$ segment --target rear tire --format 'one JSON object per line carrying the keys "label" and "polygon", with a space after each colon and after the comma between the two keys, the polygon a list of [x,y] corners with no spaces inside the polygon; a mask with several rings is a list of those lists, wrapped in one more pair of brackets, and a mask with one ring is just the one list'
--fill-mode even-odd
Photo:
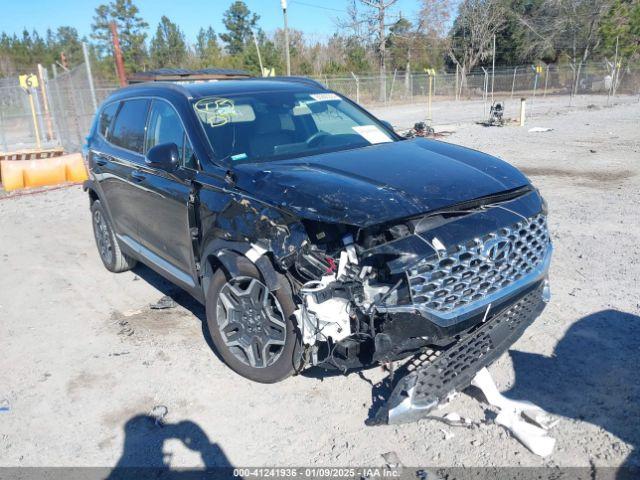
{"label": "rear tire", "polygon": [[275,383],[285,379],[294,373],[300,361],[301,352],[299,331],[294,320],[295,303],[288,288],[283,287],[270,292],[264,284],[258,269],[249,260],[242,259],[238,262],[239,276],[231,278],[221,267],[213,274],[206,297],[207,326],[211,338],[218,353],[230,368],[241,376],[260,383]]}
{"label": "rear tire", "polygon": [[131,257],[122,252],[115,236],[113,229],[104,209],[99,200],[95,200],[91,206],[92,221],[94,236],[100,257],[105,267],[111,272],[118,273],[130,270],[136,265],[137,261]]}

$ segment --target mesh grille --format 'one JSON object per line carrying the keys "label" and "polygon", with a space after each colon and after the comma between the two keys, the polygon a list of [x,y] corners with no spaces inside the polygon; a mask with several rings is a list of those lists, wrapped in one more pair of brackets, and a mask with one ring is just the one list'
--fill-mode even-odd
{"label": "mesh grille", "polygon": [[491,351],[496,355],[501,354],[515,340],[514,335],[519,335],[523,330],[541,310],[541,294],[540,289],[536,289],[523,297],[501,314],[497,315],[482,327],[447,350],[436,352],[427,352],[416,359],[414,368],[417,372],[416,390],[414,402],[418,404],[429,404],[435,400],[440,399],[453,389],[466,387],[477,371],[491,361],[488,357]]}
{"label": "mesh grille", "polygon": [[497,292],[530,273],[542,262],[550,242],[545,215],[540,214],[504,228],[478,239],[473,239],[465,243],[451,247],[438,258],[425,259],[408,272],[410,288],[414,304],[433,311],[447,313],[481,300],[487,295]]}

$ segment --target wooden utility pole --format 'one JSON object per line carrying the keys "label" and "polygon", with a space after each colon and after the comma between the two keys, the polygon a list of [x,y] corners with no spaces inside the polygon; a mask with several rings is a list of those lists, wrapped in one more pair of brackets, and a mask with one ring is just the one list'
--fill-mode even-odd
{"label": "wooden utility pole", "polygon": [[288,23],[287,18],[287,0],[281,0],[281,5],[283,13],[284,29],[285,45],[286,67],[286,75],[289,76],[291,75],[291,71],[290,54]]}
{"label": "wooden utility pole", "polygon": [[125,71],[124,64],[118,36],[117,27],[115,22],[111,22],[110,25],[112,36],[113,47],[116,66],[116,70],[118,75],[120,86],[125,87],[127,84],[126,75]]}

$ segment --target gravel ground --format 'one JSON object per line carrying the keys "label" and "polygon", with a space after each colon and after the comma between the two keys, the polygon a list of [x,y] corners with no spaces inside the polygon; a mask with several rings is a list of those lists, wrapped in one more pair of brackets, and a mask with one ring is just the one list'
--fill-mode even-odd
{"label": "gravel ground", "polygon": [[[116,276],[102,268],[92,237],[87,198],[78,186],[32,195],[0,198],[0,408],[0,466],[101,466],[130,465],[212,466],[317,465],[383,465],[382,454],[393,451],[404,465],[457,466],[603,466],[640,465],[640,213],[640,144],[639,140],[640,104],[628,102],[611,108],[579,108],[536,116],[530,126],[551,127],[551,133],[528,133],[528,128],[462,125],[446,140],[493,153],[522,168],[542,191],[550,206],[550,226],[556,249],[551,270],[553,302],[508,353],[502,356],[490,369],[501,390],[514,398],[532,400],[561,419],[553,433],[558,441],[554,453],[545,459],[538,458],[491,421],[496,412],[469,392],[457,396],[442,412],[454,411],[478,422],[472,429],[458,428],[428,421],[398,426],[364,427],[372,401],[372,386],[386,376],[379,367],[346,376],[331,376],[315,369],[277,385],[261,385],[244,380],[225,367],[207,345],[202,328],[204,309],[144,267]],[[181,306],[170,310],[152,310],[148,307],[166,293],[174,296]],[[415,118],[410,110],[385,112],[410,124]],[[150,419],[166,411],[163,428]]]}

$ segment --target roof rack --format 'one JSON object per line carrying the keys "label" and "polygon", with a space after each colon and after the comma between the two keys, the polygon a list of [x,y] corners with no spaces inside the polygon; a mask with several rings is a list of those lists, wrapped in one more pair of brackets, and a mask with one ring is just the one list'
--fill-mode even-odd
{"label": "roof rack", "polygon": [[135,73],[128,78],[128,84],[134,84],[148,82],[168,82],[191,81],[223,80],[230,79],[250,78],[251,76],[247,71],[236,69],[207,68],[198,70],[163,68],[149,71]]}

